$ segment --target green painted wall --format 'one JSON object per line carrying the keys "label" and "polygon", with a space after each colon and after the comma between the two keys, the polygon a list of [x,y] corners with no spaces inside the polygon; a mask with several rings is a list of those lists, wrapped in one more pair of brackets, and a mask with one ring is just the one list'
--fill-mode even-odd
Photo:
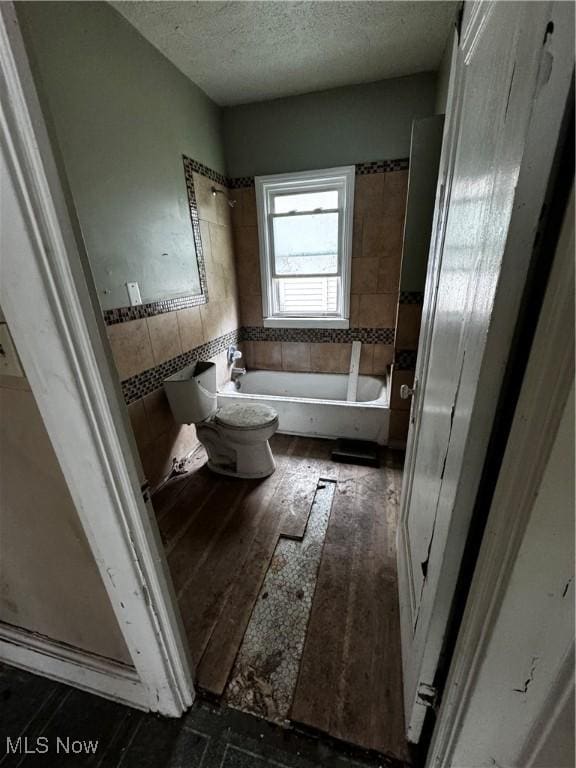
{"label": "green painted wall", "polygon": [[436,88],[436,72],[416,75],[274,100],[227,108],[223,112],[224,140],[228,174],[233,177],[305,170],[383,159],[409,157],[412,119],[434,115]]}
{"label": "green painted wall", "polygon": [[105,309],[128,304],[125,282],[138,280],[144,299],[197,292],[198,276],[181,157],[184,153],[218,171],[225,172],[221,130],[221,110],[169,62],[108,4],[87,2],[25,2],[16,6],[39,87],[47,106],[70,183],[101,304]]}

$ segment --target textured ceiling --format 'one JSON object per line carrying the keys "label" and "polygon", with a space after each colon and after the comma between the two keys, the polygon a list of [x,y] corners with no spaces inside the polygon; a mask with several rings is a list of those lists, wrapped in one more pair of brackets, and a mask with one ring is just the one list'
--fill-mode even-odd
{"label": "textured ceiling", "polygon": [[437,69],[459,2],[395,2],[382,0],[370,2],[307,1],[255,2],[245,1],[177,2],[148,0],[144,2],[112,2],[113,6],[146,38],[218,104],[229,105],[257,101],[400,76]]}

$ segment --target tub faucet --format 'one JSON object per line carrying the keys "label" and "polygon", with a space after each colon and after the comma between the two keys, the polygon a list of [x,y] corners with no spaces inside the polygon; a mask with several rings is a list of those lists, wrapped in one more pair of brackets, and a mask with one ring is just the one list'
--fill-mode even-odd
{"label": "tub faucet", "polygon": [[233,367],[231,371],[231,379],[235,386],[238,391],[240,388],[240,377],[246,374],[246,368],[237,367]]}

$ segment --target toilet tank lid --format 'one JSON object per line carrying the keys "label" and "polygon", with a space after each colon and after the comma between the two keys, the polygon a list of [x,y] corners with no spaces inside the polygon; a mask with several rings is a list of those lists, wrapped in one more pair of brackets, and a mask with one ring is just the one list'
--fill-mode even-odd
{"label": "toilet tank lid", "polygon": [[278,416],[277,412],[272,408],[266,405],[250,403],[252,404],[233,404],[220,408],[215,415],[215,420],[222,425],[236,428],[245,429],[263,427],[273,422]]}

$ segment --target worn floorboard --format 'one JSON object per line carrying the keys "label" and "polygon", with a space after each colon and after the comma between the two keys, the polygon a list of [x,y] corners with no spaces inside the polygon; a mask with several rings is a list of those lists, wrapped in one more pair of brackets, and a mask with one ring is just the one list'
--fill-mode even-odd
{"label": "worn floorboard", "polygon": [[291,713],[291,720],[325,732],[340,739],[406,760],[408,756],[404,736],[399,622],[394,545],[400,471],[392,461],[382,469],[342,466],[325,541],[302,661]]}
{"label": "worn floorboard", "polygon": [[241,578],[235,580],[198,668],[197,673],[197,682],[202,689],[217,695],[222,695],[231,671],[255,602],[280,535],[302,536],[305,528],[318,480],[307,475],[303,477],[290,473],[286,468],[284,474],[273,481],[274,474],[268,484],[268,494],[264,494],[262,500],[263,513],[260,526],[242,565]]}
{"label": "worn floorboard", "polygon": [[202,463],[202,457],[190,465],[192,471],[169,482],[153,497],[196,673],[197,686],[219,697],[225,690],[254,607],[280,537],[301,540],[305,535],[310,511],[318,483],[323,479],[337,481],[322,553],[290,719],[348,742],[407,760],[403,732],[402,685],[395,554],[395,532],[402,469],[391,451],[384,454],[384,466],[380,469],[333,463],[330,456],[332,442],[277,434],[271,442],[278,470],[263,481],[246,481],[213,475]]}

